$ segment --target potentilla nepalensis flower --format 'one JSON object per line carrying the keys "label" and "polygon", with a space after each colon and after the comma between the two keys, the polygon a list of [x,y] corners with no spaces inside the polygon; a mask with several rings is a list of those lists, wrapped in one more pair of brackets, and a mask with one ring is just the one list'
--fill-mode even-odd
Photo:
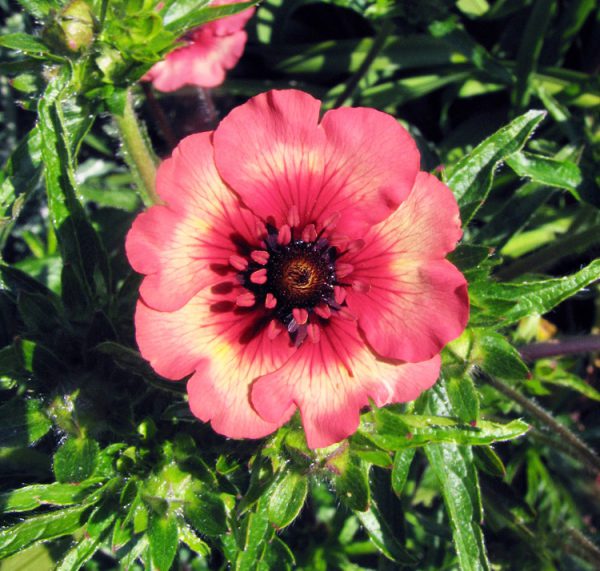
{"label": "potentilla nepalensis flower", "polygon": [[392,116],[368,108],[342,108],[327,112],[319,123],[320,101],[302,92],[291,90],[262,93],[232,111],[213,132],[186,137],[159,169],[156,187],[165,204],[154,206],[138,216],[127,238],[127,253],[133,268],[144,275],[135,318],[137,341],[142,354],[160,375],[175,380],[191,374],[187,387],[191,411],[221,434],[236,438],[264,437],[285,423],[299,408],[310,448],[323,447],[339,441],[357,430],[360,410],[372,399],[378,406],[412,400],[436,382],[440,367],[440,349],[463,332],[469,313],[465,278],[445,257],[462,237],[457,204],[450,190],[433,176],[419,170],[419,154],[413,140]]}
{"label": "potentilla nepalensis flower", "polygon": [[[186,85],[208,88],[219,86],[224,82],[227,70],[231,69],[237,64],[243,53],[247,38],[247,34],[243,28],[254,13],[255,8],[250,8],[237,14],[210,22],[192,31],[181,40],[187,43],[167,55],[164,60],[154,65],[141,80],[151,82],[155,88],[164,92],[172,92]],[[213,0],[210,6],[216,6],[234,3],[241,0]]]}

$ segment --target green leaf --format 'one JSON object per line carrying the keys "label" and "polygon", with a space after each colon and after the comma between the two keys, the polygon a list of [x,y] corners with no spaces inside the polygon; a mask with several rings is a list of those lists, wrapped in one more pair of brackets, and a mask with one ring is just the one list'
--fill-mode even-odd
{"label": "green leaf", "polygon": [[330,469],[334,470],[339,474],[334,477],[334,484],[337,495],[343,503],[351,509],[359,511],[365,511],[369,508],[370,496],[370,491],[368,475],[369,473],[369,464],[347,451],[329,460],[327,464]]}
{"label": "green leaf", "polygon": [[457,0],[456,4],[459,9],[464,13],[469,16],[478,17],[476,16],[481,16],[487,12],[490,7],[487,0]]}
{"label": "green leaf", "polygon": [[35,16],[39,18],[46,16],[54,6],[54,3],[48,0],[18,0],[19,4],[20,4],[30,13]]}
{"label": "green leaf", "polygon": [[54,459],[54,470],[57,481],[62,483],[71,482],[81,482],[91,476],[95,469],[97,463],[99,450],[98,444],[93,440],[82,438],[75,438],[71,437],[65,441],[55,454]]}
{"label": "green leaf", "polygon": [[5,513],[30,511],[43,505],[60,506],[67,506],[80,503],[88,494],[97,488],[102,479],[97,478],[85,481],[78,485],[56,483],[48,484],[31,485],[9,492],[4,493],[0,495],[0,504]]}
{"label": "green leaf", "polygon": [[479,364],[485,372],[494,377],[507,380],[522,380],[527,378],[530,374],[529,370],[521,358],[519,352],[500,334],[490,331],[482,331],[474,330],[475,336],[474,359],[481,359]]}
{"label": "green leaf", "polygon": [[281,529],[291,524],[298,515],[304,504],[308,491],[308,481],[306,476],[291,470],[284,470],[280,476],[273,484],[269,490],[268,511],[268,517],[271,522],[276,528]]}
{"label": "green leaf", "polygon": [[[472,571],[489,570],[490,566],[487,557],[482,531],[480,527],[483,517],[478,477],[471,447],[453,444],[429,444],[424,449],[432,469],[440,484],[443,498],[449,517],[455,546],[462,571]],[[440,381],[429,393],[428,409],[437,414],[448,414],[449,410],[447,397],[443,381]]]}
{"label": "green leaf", "polygon": [[525,433],[530,428],[527,424],[519,420],[514,420],[506,424],[482,420],[474,424],[466,424],[453,417],[406,414],[400,414],[387,409],[379,409],[374,411],[375,420],[374,425],[365,425],[362,429],[362,433],[369,438],[378,446],[384,449],[394,451],[417,447],[432,443],[453,443],[469,445],[487,445],[497,441],[511,440]]}
{"label": "green leaf", "polygon": [[56,567],[56,571],[77,571],[82,568],[86,561],[90,559],[101,546],[102,537],[84,537],[74,545],[64,556],[60,562]]}
{"label": "green leaf", "polygon": [[269,542],[274,535],[274,531],[269,522],[267,503],[263,496],[254,506],[253,511],[248,512],[242,521],[240,525],[234,528],[237,546],[239,550],[236,555],[234,569],[237,571],[244,571],[247,569],[255,569],[259,561],[262,561]]}
{"label": "green leaf", "polygon": [[23,139],[9,157],[0,174],[0,246],[3,246],[14,223],[27,199],[38,185],[42,169],[41,146],[42,142],[39,129],[35,126]]}
{"label": "green leaf", "polygon": [[386,520],[382,516],[376,503],[374,501],[369,510],[355,512],[362,525],[367,532],[371,540],[382,554],[392,561],[406,565],[414,565],[416,560],[398,541]]}
{"label": "green leaf", "polygon": [[208,0],[185,0],[172,3],[167,9],[164,14],[163,20],[165,29],[180,36],[191,29],[199,26],[211,21],[226,17],[238,13],[255,5],[255,1],[238,2],[230,4],[217,6],[207,6]]}
{"label": "green leaf", "polygon": [[150,545],[150,552],[152,560],[152,568],[161,571],[169,571],[176,555],[179,537],[177,523],[174,514],[166,515],[160,515],[152,512],[148,533]]}
{"label": "green leaf", "polygon": [[587,266],[574,274],[565,277],[535,281],[524,281],[517,283],[505,283],[491,282],[482,286],[475,284],[470,290],[470,295],[476,300],[483,305],[501,302],[512,302],[512,306],[508,309],[504,309],[499,317],[503,325],[508,325],[530,315],[543,315],[582,289],[600,279],[600,259],[596,259]]}
{"label": "green leaf", "polygon": [[6,447],[15,446],[26,446],[34,443],[48,433],[52,426],[51,422],[45,414],[43,405],[39,400],[16,397],[0,407],[0,446]]}
{"label": "green leaf", "polygon": [[578,190],[583,181],[582,173],[579,168],[575,163],[568,161],[562,161],[534,154],[522,152],[518,152],[507,157],[506,162],[508,166],[514,170],[516,174],[522,177],[528,177],[533,181],[544,185],[568,190],[577,200],[581,199]]}
{"label": "green leaf", "polygon": [[204,557],[208,557],[211,552],[210,546],[196,535],[194,531],[184,522],[180,521],[178,526],[179,528],[179,539],[183,542],[193,551]]}
{"label": "green leaf", "polygon": [[13,33],[0,36],[0,47],[3,47],[19,51],[35,57],[43,58],[50,53],[49,49],[45,44],[35,37],[24,33]]}
{"label": "green leaf", "polygon": [[543,119],[546,113],[542,111],[529,111],[514,120],[481,143],[470,153],[464,157],[453,167],[448,170],[446,183],[453,191],[460,206],[462,223],[465,227],[485,201],[489,193],[496,168],[498,164],[523,147],[537,126]]}
{"label": "green leaf", "polygon": [[88,506],[68,508],[29,518],[19,524],[0,530],[0,559],[5,558],[37,542],[46,541],[74,533],[82,527],[82,515],[86,510]]}
{"label": "green leaf", "polygon": [[218,536],[227,531],[225,506],[222,499],[215,493],[203,490],[198,492],[190,490],[185,495],[184,513],[186,518],[197,532],[203,535],[212,536]]}
{"label": "green leaf", "polygon": [[394,455],[394,460],[392,469],[391,480],[392,488],[395,494],[400,497],[402,493],[408,477],[410,467],[416,451],[416,448],[406,448],[408,449],[398,450]]}
{"label": "green leaf", "polygon": [[448,397],[452,407],[452,411],[458,416],[461,421],[466,423],[477,422],[479,419],[479,398],[473,382],[470,376],[467,374],[459,377],[449,376],[446,382]]}

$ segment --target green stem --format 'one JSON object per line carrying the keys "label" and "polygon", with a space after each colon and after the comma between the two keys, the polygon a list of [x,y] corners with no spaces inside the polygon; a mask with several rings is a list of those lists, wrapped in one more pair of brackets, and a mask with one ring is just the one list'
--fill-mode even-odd
{"label": "green stem", "polygon": [[486,381],[499,392],[503,394],[521,406],[524,411],[547,427],[560,437],[564,443],[573,448],[585,463],[596,473],[600,472],[600,457],[572,432],[537,404],[501,381],[486,374]]}
{"label": "green stem", "polygon": [[391,20],[385,20],[382,25],[372,45],[370,50],[353,76],[351,76],[341,94],[335,100],[333,107],[336,108],[344,104],[354,93],[360,81],[367,72],[375,59],[383,48],[387,38],[394,29],[394,25]]}
{"label": "green stem", "polygon": [[132,100],[132,94],[129,89],[126,96],[122,114],[114,113],[114,117],[120,133],[125,157],[137,180],[138,191],[145,205],[149,206],[161,202],[155,188],[156,170],[156,158],[152,150],[147,136],[135,113]]}

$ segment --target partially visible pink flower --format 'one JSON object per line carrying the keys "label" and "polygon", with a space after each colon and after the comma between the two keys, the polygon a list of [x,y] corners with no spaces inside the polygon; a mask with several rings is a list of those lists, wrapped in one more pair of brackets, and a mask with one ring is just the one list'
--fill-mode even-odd
{"label": "partially visible pink flower", "polygon": [[276,430],[299,408],[310,448],[323,447],[339,441],[356,431],[360,411],[372,399],[378,406],[412,400],[434,384],[439,374],[441,348],[462,333],[468,318],[467,284],[461,273],[445,258],[461,237],[458,207],[450,190],[433,176],[419,170],[419,154],[413,140],[392,116],[372,109],[346,108],[328,111],[319,122],[320,102],[305,93],[291,90],[262,93],[231,112],[214,132],[186,137],[158,170],[157,190],[166,204],[153,207],[138,216],[126,240],[127,253],[133,268],[144,275],[135,319],[137,340],[142,354],[159,374],[174,380],[191,374],[187,391],[192,412],[220,433],[235,438],[259,438]]}
{"label": "partially visible pink flower", "polygon": [[[240,13],[210,22],[192,31],[183,39],[187,44],[168,54],[164,60],[154,65],[141,80],[151,81],[156,89],[165,92],[172,92],[186,85],[193,85],[206,88],[216,87],[224,82],[227,70],[231,69],[237,64],[243,53],[247,38],[247,34],[243,28],[254,13],[255,8],[250,8]],[[241,0],[213,0],[210,5],[215,6],[235,3]]]}

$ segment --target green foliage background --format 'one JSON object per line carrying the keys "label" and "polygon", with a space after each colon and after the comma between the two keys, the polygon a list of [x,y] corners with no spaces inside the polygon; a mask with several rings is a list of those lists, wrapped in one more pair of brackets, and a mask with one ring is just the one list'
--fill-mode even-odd
{"label": "green foliage background", "polygon": [[[69,3],[47,0],[0,1],[3,17],[0,41],[1,78],[0,264],[0,569],[247,569],[592,570],[600,568],[600,552],[594,537],[600,524],[599,446],[600,220],[599,121],[600,9],[594,0],[263,0],[248,27],[250,39],[242,62],[213,93],[188,88],[170,96],[139,86],[138,79],[191,28],[256,3],[210,8],[205,0],[167,0],[160,16],[153,0],[79,0]],[[235,105],[268,88],[300,87],[323,100],[326,108],[350,104],[376,107],[397,116],[419,142],[425,170],[436,170],[453,190],[461,208],[465,237],[450,259],[468,276],[472,311],[468,330],[444,350],[443,378],[414,403],[364,413],[358,433],[339,445],[315,452],[307,449],[298,418],[264,441],[224,440],[190,415],[183,385],[158,378],[135,350],[132,317],[139,281],[124,259],[123,239],[138,210],[152,202],[154,165],[185,133],[210,128]],[[550,347],[537,344],[551,337],[559,341]]]}

